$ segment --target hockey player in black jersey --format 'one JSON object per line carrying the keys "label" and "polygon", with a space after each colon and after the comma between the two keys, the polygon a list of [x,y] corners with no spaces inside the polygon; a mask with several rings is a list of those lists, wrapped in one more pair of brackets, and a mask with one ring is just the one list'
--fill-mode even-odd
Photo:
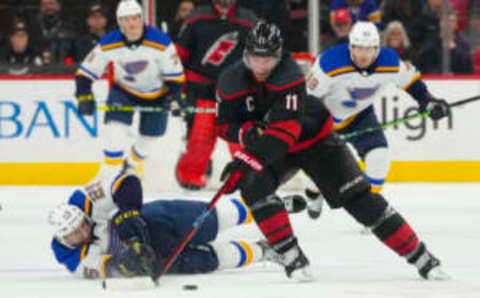
{"label": "hockey player in black jersey", "polygon": [[421,276],[426,279],[444,279],[448,277],[441,269],[439,260],[429,252],[403,217],[390,206],[382,195],[371,192],[369,183],[346,146],[332,131],[332,118],[319,99],[306,95],[305,81],[302,73],[290,55],[282,52],[282,39],[278,28],[273,25],[260,22],[249,33],[246,42],[243,60],[228,67],[221,75],[217,87],[217,100],[218,108],[217,123],[220,136],[228,141],[242,144],[243,149],[234,153],[234,160],[226,165],[222,174],[223,179],[230,176],[241,177],[231,191],[239,189],[258,226],[270,245],[279,255],[278,261],[285,267],[287,276],[299,280],[313,280],[308,260],[301,249],[290,224],[287,212],[274,191],[301,168],[325,195],[327,202],[331,208],[343,208],[361,224],[373,227],[373,234],[391,249],[417,267]]}
{"label": "hockey player in black jersey", "polygon": [[[242,58],[244,40],[248,32],[257,20],[252,12],[237,6],[236,0],[213,0],[211,4],[201,6],[196,9],[181,28],[176,46],[180,57],[186,69],[187,82],[186,87],[187,102],[189,106],[213,110],[215,106],[215,87],[220,72],[227,66]],[[196,113],[186,116],[188,133],[188,138],[185,150],[180,159],[176,168],[176,176],[179,183],[182,187],[190,189],[200,189],[206,186],[206,174],[210,158],[217,139],[215,132],[215,113]]]}

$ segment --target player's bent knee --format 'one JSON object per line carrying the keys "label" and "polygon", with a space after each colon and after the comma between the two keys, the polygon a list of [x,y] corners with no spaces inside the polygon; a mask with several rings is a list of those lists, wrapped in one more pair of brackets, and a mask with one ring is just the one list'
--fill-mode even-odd
{"label": "player's bent knee", "polygon": [[266,170],[260,176],[255,173],[250,173],[243,177],[241,183],[241,190],[242,196],[245,202],[248,206],[252,206],[254,204],[259,200],[263,199],[270,195],[275,191],[277,183],[276,179],[270,171]]}
{"label": "player's bent knee", "polygon": [[371,193],[370,191],[366,191],[350,199],[346,202],[344,206],[345,210],[350,214],[360,223],[366,226],[372,226],[381,218],[388,206],[387,202],[381,194],[375,193]]}

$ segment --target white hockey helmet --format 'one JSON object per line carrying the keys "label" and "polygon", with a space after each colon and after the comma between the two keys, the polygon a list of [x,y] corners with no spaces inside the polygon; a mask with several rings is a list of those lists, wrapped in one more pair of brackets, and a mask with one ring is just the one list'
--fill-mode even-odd
{"label": "white hockey helmet", "polygon": [[378,30],[374,23],[370,22],[360,21],[355,23],[351,30],[349,34],[349,46],[373,47],[380,48],[380,38]]}
{"label": "white hockey helmet", "polygon": [[74,205],[64,203],[57,206],[50,211],[48,217],[48,222],[51,227],[53,231],[53,235],[59,242],[68,247],[73,248],[65,239],[66,236],[72,233],[78,229],[85,220],[89,220],[87,216],[81,209]]}
{"label": "white hockey helmet", "polygon": [[142,6],[135,0],[123,0],[117,5],[116,16],[118,25],[120,26],[120,18],[130,16],[136,15],[140,15],[143,20],[143,13]]}

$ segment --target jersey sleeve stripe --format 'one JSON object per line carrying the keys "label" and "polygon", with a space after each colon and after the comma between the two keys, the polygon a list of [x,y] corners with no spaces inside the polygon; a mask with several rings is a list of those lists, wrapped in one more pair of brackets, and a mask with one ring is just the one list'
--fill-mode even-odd
{"label": "jersey sleeve stripe", "polygon": [[164,77],[175,77],[184,76],[184,73],[182,72],[179,72],[175,73],[165,73],[161,75]]}
{"label": "jersey sleeve stripe", "polygon": [[410,86],[411,86],[417,81],[421,78],[421,74],[418,72],[417,72],[409,83],[402,87],[403,90],[406,90],[410,88]]}
{"label": "jersey sleeve stripe", "polygon": [[82,75],[87,77],[91,79],[98,80],[98,76],[94,74],[94,73],[83,66],[79,66],[78,70],[77,71],[77,75]]}
{"label": "jersey sleeve stripe", "polygon": [[336,118],[334,118],[334,124],[333,129],[336,131],[340,130],[348,126],[356,119],[357,115],[358,114],[354,115],[353,115],[344,120]]}
{"label": "jersey sleeve stripe", "polygon": [[102,278],[106,278],[107,276],[106,265],[108,261],[109,260],[110,260],[112,256],[110,255],[106,255],[102,257],[102,259],[100,267],[101,274]]}
{"label": "jersey sleeve stripe", "polygon": [[86,245],[83,245],[81,250],[80,259],[81,260],[83,261],[88,253],[88,252],[90,245],[88,244],[84,244]]}

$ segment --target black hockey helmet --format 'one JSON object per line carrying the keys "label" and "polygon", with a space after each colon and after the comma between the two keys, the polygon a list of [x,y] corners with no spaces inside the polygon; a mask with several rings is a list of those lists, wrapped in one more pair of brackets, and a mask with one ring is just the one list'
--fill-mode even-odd
{"label": "black hockey helmet", "polygon": [[222,8],[227,9],[229,8],[236,3],[236,0],[213,0],[213,3],[218,5]]}
{"label": "black hockey helmet", "polygon": [[280,58],[282,54],[283,41],[280,30],[275,24],[271,23],[267,23],[263,21],[258,21],[255,25],[249,32],[245,42],[245,53],[260,56],[271,56],[275,57]]}

